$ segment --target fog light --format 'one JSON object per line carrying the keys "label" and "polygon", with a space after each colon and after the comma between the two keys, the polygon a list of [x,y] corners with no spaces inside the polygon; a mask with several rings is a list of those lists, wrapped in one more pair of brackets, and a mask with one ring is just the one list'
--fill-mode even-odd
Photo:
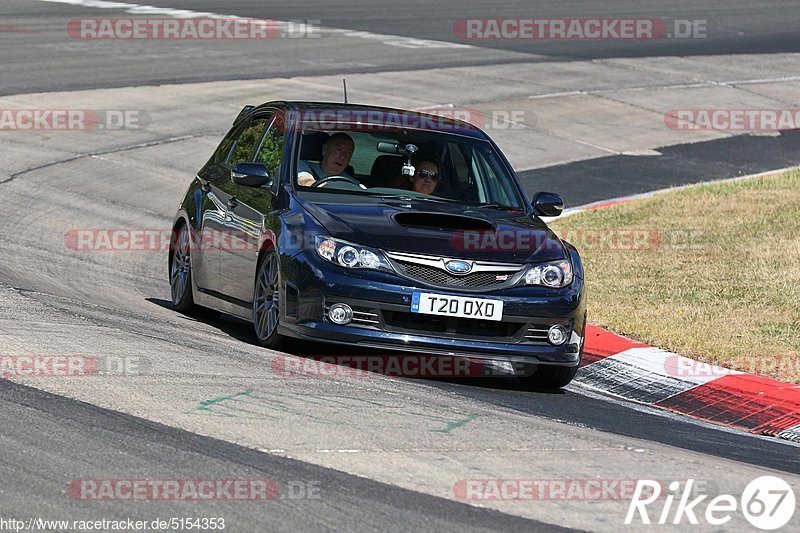
{"label": "fog light", "polygon": [[564,326],[560,325],[554,325],[549,329],[548,334],[548,341],[552,344],[557,346],[562,344],[566,342],[567,338],[567,330]]}
{"label": "fog light", "polygon": [[334,323],[338,325],[345,325],[351,322],[353,317],[353,312],[350,306],[343,304],[334,304],[329,308],[328,315],[329,319]]}

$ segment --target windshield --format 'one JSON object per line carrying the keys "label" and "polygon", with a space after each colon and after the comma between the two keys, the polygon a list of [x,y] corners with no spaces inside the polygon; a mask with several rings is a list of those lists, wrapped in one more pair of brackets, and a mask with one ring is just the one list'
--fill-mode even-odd
{"label": "windshield", "polygon": [[524,211],[524,200],[508,170],[489,142],[456,134],[416,130],[378,131],[360,131],[350,128],[345,131],[308,129],[302,131],[295,163],[295,185],[300,192],[309,191],[351,195],[407,197],[472,206],[518,211]]}

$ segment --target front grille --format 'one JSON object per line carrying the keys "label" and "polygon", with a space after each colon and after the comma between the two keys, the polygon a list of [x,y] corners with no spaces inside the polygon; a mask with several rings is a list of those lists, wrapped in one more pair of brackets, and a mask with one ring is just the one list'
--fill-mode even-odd
{"label": "front grille", "polygon": [[548,331],[552,325],[559,324],[566,326],[568,332],[567,334],[570,338],[572,330],[572,325],[571,321],[564,322],[564,321],[557,320],[550,323],[542,323],[528,324],[524,337],[524,342],[540,344],[548,344]]}
{"label": "front grille", "polygon": [[471,319],[457,319],[456,326],[456,333],[462,335],[467,335],[485,337],[511,337],[515,335],[523,325],[519,323],[513,323]]}
{"label": "front grille", "polygon": [[366,310],[358,310],[361,308],[353,308],[353,317],[352,324],[360,325],[370,327],[377,327],[380,325],[380,321],[378,319],[378,314],[370,312]]}
{"label": "front grille", "polygon": [[387,326],[397,329],[409,332],[436,333],[443,333],[447,331],[448,318],[443,316],[425,315],[416,313],[393,311],[382,311],[384,319]]}
{"label": "front grille", "polygon": [[[352,325],[366,327],[380,328],[380,322],[378,314],[371,309],[358,307],[352,307],[353,311],[353,318],[349,325]],[[328,320],[328,313],[331,306],[326,304],[324,310],[325,320]]]}
{"label": "front grille", "polygon": [[410,277],[416,278],[432,285],[457,287],[480,288],[506,285],[516,271],[500,271],[478,272],[457,276],[439,268],[413,262],[394,259],[400,267],[402,272]]}
{"label": "front grille", "polygon": [[286,317],[295,319],[298,317],[299,303],[299,290],[294,286],[288,283],[287,282],[285,293],[285,313]]}
{"label": "front grille", "polygon": [[383,311],[384,321],[388,327],[406,332],[437,333],[448,333],[454,335],[487,338],[510,338],[515,336],[524,324],[522,323],[492,321],[475,319],[457,318],[396,311]]}
{"label": "front grille", "polygon": [[[539,345],[548,345],[547,332],[553,324],[562,324],[571,331],[573,321],[565,319],[547,319],[539,318],[527,320],[521,317],[511,317],[507,320],[495,321],[470,318],[452,317],[408,312],[406,306],[391,306],[395,309],[385,309],[354,305],[346,300],[353,310],[353,319],[348,326],[397,333],[402,333],[461,339],[481,340],[490,342],[517,343]],[[334,302],[324,304],[324,313],[326,322],[328,311]]]}
{"label": "front grille", "polygon": [[548,337],[548,331],[551,325],[537,324],[528,328],[525,335],[525,340],[528,342],[546,342]]}

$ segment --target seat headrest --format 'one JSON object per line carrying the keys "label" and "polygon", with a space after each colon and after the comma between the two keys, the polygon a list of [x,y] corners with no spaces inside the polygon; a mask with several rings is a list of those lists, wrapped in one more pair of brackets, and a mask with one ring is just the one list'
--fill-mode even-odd
{"label": "seat headrest", "polygon": [[403,158],[401,156],[387,155],[380,155],[374,160],[371,170],[371,176],[378,177],[392,178],[401,172]]}
{"label": "seat headrest", "polygon": [[322,147],[330,136],[324,132],[312,132],[303,134],[300,153],[299,160],[321,161],[322,157]]}

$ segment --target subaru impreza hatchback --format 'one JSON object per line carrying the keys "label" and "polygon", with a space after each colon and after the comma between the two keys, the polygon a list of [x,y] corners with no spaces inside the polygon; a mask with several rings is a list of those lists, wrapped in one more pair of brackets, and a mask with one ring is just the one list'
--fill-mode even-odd
{"label": "subaru impreza hatchback", "polygon": [[537,369],[529,378],[543,386],[560,387],[573,380],[582,354],[586,318],[584,276],[578,251],[551,231],[540,217],[559,216],[564,205],[558,195],[541,191],[530,202],[515,172],[494,142],[482,130],[461,121],[415,112],[358,105],[296,102],[273,102],[243,109],[213,155],[191,183],[177,213],[169,259],[169,275],[173,304],[184,313],[203,306],[251,321],[259,344],[276,349],[290,337],[363,347],[504,361]]}

